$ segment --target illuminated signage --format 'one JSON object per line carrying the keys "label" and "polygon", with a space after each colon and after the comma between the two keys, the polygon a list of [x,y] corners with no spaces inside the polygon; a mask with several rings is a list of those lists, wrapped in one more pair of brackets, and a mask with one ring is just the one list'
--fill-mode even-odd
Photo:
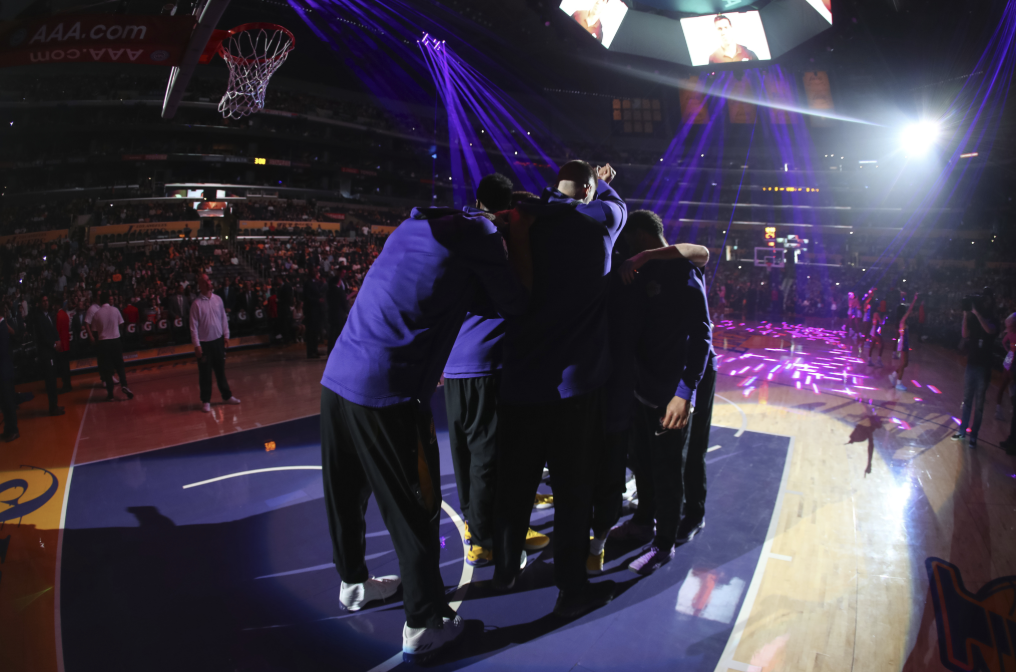
{"label": "illuminated signage", "polygon": [[266,165],[267,161],[265,158],[255,158],[254,161],[255,165]]}

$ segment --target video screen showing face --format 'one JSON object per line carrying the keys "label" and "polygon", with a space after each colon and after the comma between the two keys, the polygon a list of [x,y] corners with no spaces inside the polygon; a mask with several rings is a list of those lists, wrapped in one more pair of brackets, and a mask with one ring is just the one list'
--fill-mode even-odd
{"label": "video screen showing face", "polygon": [[755,11],[712,15],[681,19],[681,26],[687,42],[693,66],[746,61],[769,60],[771,56],[759,13]]}
{"label": "video screen showing face", "polygon": [[575,21],[605,48],[609,47],[628,10],[627,6],[620,0],[562,0],[559,8]]}
{"label": "video screen showing face", "polygon": [[831,26],[833,23],[831,0],[806,0]]}

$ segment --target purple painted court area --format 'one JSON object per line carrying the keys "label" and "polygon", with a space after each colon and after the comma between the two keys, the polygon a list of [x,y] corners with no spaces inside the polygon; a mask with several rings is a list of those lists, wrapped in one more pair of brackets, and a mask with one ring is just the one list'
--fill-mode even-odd
{"label": "purple painted court area", "polygon": [[[319,470],[265,471],[197,485],[192,484],[244,471],[320,465],[317,417],[75,468],[63,546],[61,610],[66,670],[343,670],[366,672],[399,654],[404,620],[399,593],[390,602],[354,614],[343,611],[338,602],[340,579],[333,568]],[[709,495],[706,529],[691,543],[678,549],[675,560],[651,577],[639,579],[624,568],[640,548],[608,545],[605,577],[618,581],[619,593],[611,605],[567,624],[550,615],[557,593],[552,580],[553,545],[532,557],[514,593],[496,594],[490,589],[491,567],[477,569],[458,613],[473,621],[466,641],[432,669],[633,670],[714,670],[725,646],[755,570],[772,515],[788,453],[788,438],[714,427],[708,459]],[[375,575],[398,573],[398,562],[373,500],[368,511],[367,563]],[[462,579],[464,548],[455,524],[442,512],[442,575],[450,593]],[[443,397],[439,392],[434,401],[442,450],[442,490],[446,503],[458,508],[444,425]],[[533,527],[553,535],[553,510],[533,510]],[[264,450],[268,441],[277,442],[275,451]]]}

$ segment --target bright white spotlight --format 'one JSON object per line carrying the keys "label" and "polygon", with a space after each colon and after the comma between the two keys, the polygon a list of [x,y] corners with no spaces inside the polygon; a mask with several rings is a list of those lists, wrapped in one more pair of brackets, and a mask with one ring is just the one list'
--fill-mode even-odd
{"label": "bright white spotlight", "polygon": [[900,141],[903,149],[909,156],[923,156],[933,147],[939,137],[939,124],[934,121],[926,120],[909,125],[902,130]]}

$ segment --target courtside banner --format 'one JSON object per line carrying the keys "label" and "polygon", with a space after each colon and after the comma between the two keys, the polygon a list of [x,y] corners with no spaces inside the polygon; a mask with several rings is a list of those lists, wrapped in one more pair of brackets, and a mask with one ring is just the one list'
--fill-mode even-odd
{"label": "courtside banner", "polygon": [[18,21],[0,22],[0,66],[9,66],[64,62],[109,62],[172,66],[178,65],[195,26],[194,16],[159,16],[90,14],[86,15],[62,15]]}

